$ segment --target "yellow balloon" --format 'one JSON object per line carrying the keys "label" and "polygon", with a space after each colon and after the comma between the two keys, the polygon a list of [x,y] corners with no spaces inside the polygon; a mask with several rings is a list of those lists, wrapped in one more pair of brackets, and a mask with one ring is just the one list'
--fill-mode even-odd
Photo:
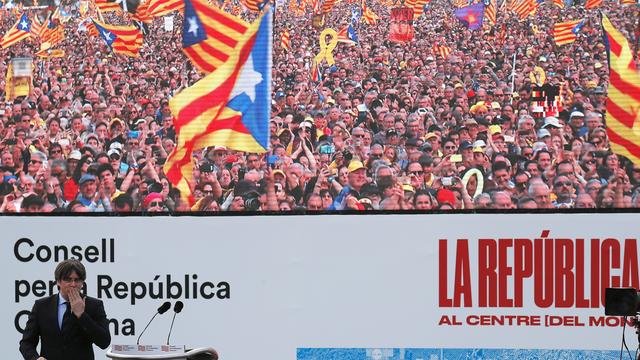
{"label": "yellow balloon", "polygon": [[[323,59],[326,61],[328,66],[331,66],[335,64],[335,61],[332,53],[338,44],[337,33],[334,29],[328,28],[322,31],[319,38],[320,48],[320,52],[316,55],[315,60],[316,64],[320,64]],[[328,35],[332,36],[330,41],[327,45],[326,38],[327,34]]]}

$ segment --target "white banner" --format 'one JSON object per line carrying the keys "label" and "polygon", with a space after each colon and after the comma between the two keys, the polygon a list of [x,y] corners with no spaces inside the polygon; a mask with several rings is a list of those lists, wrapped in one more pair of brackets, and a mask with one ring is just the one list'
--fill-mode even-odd
{"label": "white banner", "polygon": [[[57,262],[71,256],[81,259],[87,268],[86,294],[102,300],[111,323],[112,344],[132,344],[162,302],[182,300],[185,308],[176,318],[170,343],[191,347],[210,346],[218,350],[222,360],[269,359],[444,359],[467,358],[565,358],[598,359],[617,358],[622,334],[622,319],[604,316],[603,293],[605,286],[638,286],[638,228],[640,214],[499,215],[261,216],[237,217],[88,217],[1,217],[2,247],[0,253],[2,306],[0,343],[8,358],[19,358],[18,343],[30,309],[36,299],[57,293],[52,273]],[[157,317],[141,340],[147,344],[165,344],[173,310]],[[626,332],[630,348],[636,348],[637,340],[632,328]],[[96,348],[98,360],[105,352]]]}
{"label": "white banner", "polygon": [[165,16],[164,19],[164,30],[168,32],[172,32],[174,28],[174,16]]}

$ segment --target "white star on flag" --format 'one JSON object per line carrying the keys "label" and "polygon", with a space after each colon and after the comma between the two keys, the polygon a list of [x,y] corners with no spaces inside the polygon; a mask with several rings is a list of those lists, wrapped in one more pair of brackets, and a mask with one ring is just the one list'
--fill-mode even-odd
{"label": "white star on flag", "polygon": [[24,20],[23,20],[20,25],[22,29],[23,30],[27,30],[28,26],[28,23]]}
{"label": "white star on flag", "polygon": [[104,30],[103,35],[107,41],[110,41],[111,39],[111,33],[106,31],[105,32]]}
{"label": "white star on flag", "polygon": [[244,65],[238,77],[233,90],[231,91],[230,100],[243,93],[244,93],[250,98],[251,102],[255,102],[255,86],[262,82],[264,80],[260,72],[255,71],[254,66],[253,59],[252,55],[250,55]]}
{"label": "white star on flag", "polygon": [[188,17],[189,27],[188,32],[191,33],[193,33],[193,36],[197,36],[197,32],[199,27],[197,23],[197,19],[194,17],[190,17],[189,19]]}

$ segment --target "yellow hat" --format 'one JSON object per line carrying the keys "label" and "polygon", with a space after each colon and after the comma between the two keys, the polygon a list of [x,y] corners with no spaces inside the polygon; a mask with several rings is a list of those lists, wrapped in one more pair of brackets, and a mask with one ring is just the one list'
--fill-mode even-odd
{"label": "yellow hat", "polygon": [[431,138],[437,137],[437,134],[433,132],[430,132],[426,134],[423,139],[425,141]]}
{"label": "yellow hat", "polygon": [[415,190],[413,186],[409,184],[403,184],[402,186],[404,191],[414,192],[415,194]]}
{"label": "yellow hat", "polygon": [[491,135],[493,135],[497,133],[501,133],[501,126],[499,125],[492,125],[488,128],[489,130]]}
{"label": "yellow hat", "polygon": [[276,174],[279,174],[282,175],[285,179],[286,177],[285,173],[281,170],[279,169],[277,169],[273,171],[273,176],[275,177]]}
{"label": "yellow hat", "polygon": [[491,108],[494,109],[501,109],[501,107],[499,103],[497,102],[492,102],[491,104]]}
{"label": "yellow hat", "polygon": [[351,161],[348,167],[348,172],[351,173],[360,169],[366,169],[362,162],[358,160],[354,160],[352,161]]}
{"label": "yellow hat", "polygon": [[587,81],[586,87],[590,89],[597,87],[597,83],[594,81],[589,81],[588,83]]}

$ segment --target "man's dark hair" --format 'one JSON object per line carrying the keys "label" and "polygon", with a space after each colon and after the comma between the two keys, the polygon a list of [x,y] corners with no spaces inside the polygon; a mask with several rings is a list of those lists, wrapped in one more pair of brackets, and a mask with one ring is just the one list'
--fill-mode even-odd
{"label": "man's dark hair", "polygon": [[84,281],[86,278],[86,271],[84,266],[79,260],[73,259],[68,259],[59,263],[56,268],[54,273],[56,281],[60,281],[65,278],[68,278],[74,271],[80,279]]}
{"label": "man's dark hair", "polygon": [[115,175],[115,172],[113,168],[110,164],[106,163],[108,164],[102,164],[98,167],[96,172],[99,177],[102,178],[102,174],[104,171],[108,171],[113,175],[111,176]]}
{"label": "man's dark hair", "polygon": [[502,161],[496,161],[492,166],[492,173],[495,173],[496,171],[503,170],[507,170],[508,172],[508,167],[506,162]]}
{"label": "man's dark hair", "polygon": [[44,202],[40,197],[35,194],[32,194],[23,199],[21,206],[23,209],[27,209],[32,206],[38,206],[39,208],[43,206]]}
{"label": "man's dark hair", "polygon": [[113,200],[113,204],[114,208],[118,208],[121,209],[125,207],[127,205],[129,205],[129,208],[132,210],[134,206],[134,202],[132,197],[128,194],[124,193],[119,195]]}

